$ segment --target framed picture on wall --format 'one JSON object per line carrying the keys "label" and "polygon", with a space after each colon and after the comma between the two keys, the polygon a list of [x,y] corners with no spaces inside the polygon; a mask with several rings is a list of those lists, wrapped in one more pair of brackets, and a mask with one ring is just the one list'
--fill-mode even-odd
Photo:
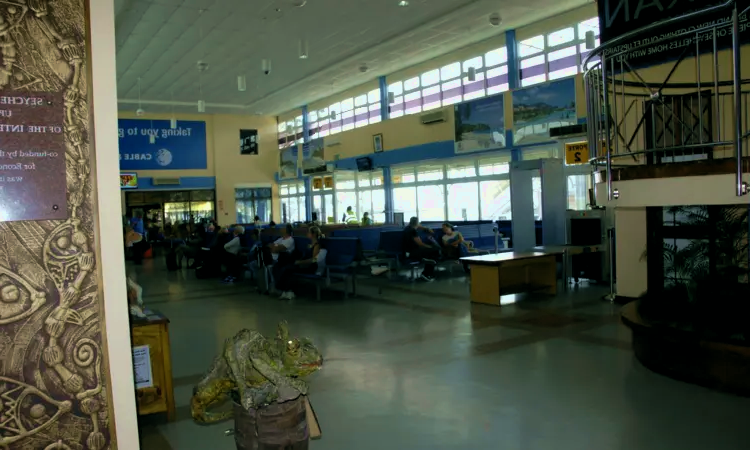
{"label": "framed picture on wall", "polygon": [[253,129],[240,129],[240,155],[258,155],[258,134],[257,130]]}
{"label": "framed picture on wall", "polygon": [[381,134],[377,134],[373,135],[373,146],[374,152],[382,152],[383,150],[383,137],[382,132]]}

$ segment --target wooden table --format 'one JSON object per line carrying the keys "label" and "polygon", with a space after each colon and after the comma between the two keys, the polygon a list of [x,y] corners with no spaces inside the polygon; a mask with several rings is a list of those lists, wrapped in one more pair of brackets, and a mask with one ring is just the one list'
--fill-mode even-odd
{"label": "wooden table", "polygon": [[169,422],[175,419],[175,403],[173,387],[169,333],[169,319],[157,311],[146,310],[147,318],[131,318],[131,324],[132,344],[134,348],[147,346],[149,355],[151,375],[151,386],[137,388],[136,396],[139,415],[145,415],[166,412]]}
{"label": "wooden table", "polygon": [[500,296],[509,294],[525,292],[541,292],[553,295],[557,293],[557,271],[556,258],[564,253],[557,251],[547,251],[545,252],[510,252],[461,258],[462,262],[470,264],[471,270],[471,298],[473,302],[495,305],[500,305]]}

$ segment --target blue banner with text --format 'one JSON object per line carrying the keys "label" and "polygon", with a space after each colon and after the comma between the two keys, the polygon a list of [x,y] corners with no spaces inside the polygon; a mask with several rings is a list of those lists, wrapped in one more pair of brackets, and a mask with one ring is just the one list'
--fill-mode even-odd
{"label": "blue banner with text", "polygon": [[120,170],[162,170],[207,169],[206,125],[204,121],[178,121],[176,129],[171,128],[169,120],[120,119],[118,132],[119,142]]}

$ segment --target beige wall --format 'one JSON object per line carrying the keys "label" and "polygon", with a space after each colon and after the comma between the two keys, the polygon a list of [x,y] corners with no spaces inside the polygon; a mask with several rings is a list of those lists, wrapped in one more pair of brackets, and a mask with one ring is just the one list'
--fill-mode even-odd
{"label": "beige wall", "polygon": [[[617,294],[626,297],[638,297],[646,291],[647,275],[647,264],[641,258],[646,248],[646,206],[698,205],[711,205],[748,204],[748,197],[737,197],[734,192],[734,175],[719,175],[636,180],[613,183],[613,187],[619,190],[620,196],[618,200],[607,201],[606,185],[600,183],[597,187],[597,202],[614,210],[616,233],[616,252]],[[745,181],[750,181],[750,175],[745,174]]]}
{"label": "beige wall", "polygon": [[[245,115],[187,114],[180,114],[176,116],[178,120],[206,121],[207,168],[198,170],[150,170],[136,171],[140,177],[216,177],[217,219],[221,225],[236,222],[234,191],[235,187],[268,186],[274,188],[273,218],[278,221],[280,217],[280,204],[275,193],[276,187],[274,177],[279,165],[279,155],[277,141],[277,122],[275,117],[269,116]],[[239,129],[257,129],[259,137],[259,154],[255,156],[239,155]],[[147,114],[139,119],[169,120],[172,116],[168,114]],[[133,111],[119,111],[119,118],[137,118]]]}
{"label": "beige wall", "polygon": [[[334,160],[337,154],[341,159],[367,154],[374,152],[372,139],[374,134],[383,134],[383,141],[384,151],[393,150],[426,143],[450,140],[454,139],[454,129],[453,106],[442,108],[446,118],[445,122],[427,125],[421,123],[419,114],[405,116],[336,134],[325,138],[326,146],[333,142],[339,142],[340,144],[325,148],[325,156],[327,160]],[[440,108],[427,112],[430,113],[440,111]]]}
{"label": "beige wall", "polygon": [[642,257],[646,247],[646,207],[639,208],[617,208],[615,212],[616,242],[616,263],[617,295],[627,297],[640,297],[647,289],[647,263]]}

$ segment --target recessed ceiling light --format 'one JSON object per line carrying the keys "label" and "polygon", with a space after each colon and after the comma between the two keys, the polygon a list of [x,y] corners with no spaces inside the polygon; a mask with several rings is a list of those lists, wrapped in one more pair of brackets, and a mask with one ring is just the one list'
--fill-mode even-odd
{"label": "recessed ceiling light", "polygon": [[405,0],[401,0],[398,2],[398,6],[403,7],[409,6],[409,1]]}

